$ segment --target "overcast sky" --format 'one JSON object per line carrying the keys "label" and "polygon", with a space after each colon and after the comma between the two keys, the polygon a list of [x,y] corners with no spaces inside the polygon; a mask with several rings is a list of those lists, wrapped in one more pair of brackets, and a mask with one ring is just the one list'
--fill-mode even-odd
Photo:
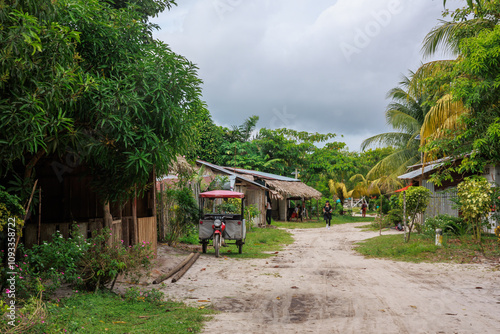
{"label": "overcast sky", "polygon": [[[162,28],[154,36],[168,44],[173,51],[186,57],[199,66],[199,76],[203,81],[203,96],[216,124],[225,126],[238,125],[253,114],[260,117],[258,127],[275,128],[285,127],[301,131],[338,134],[335,140],[345,142],[351,151],[359,151],[361,142],[368,137],[392,130],[386,125],[384,113],[387,105],[386,93],[398,84],[402,75],[418,68],[422,61],[421,46],[425,35],[442,20],[443,0],[194,0],[177,0],[178,6],[152,20]],[[447,5],[463,6],[464,1],[449,1]]]}

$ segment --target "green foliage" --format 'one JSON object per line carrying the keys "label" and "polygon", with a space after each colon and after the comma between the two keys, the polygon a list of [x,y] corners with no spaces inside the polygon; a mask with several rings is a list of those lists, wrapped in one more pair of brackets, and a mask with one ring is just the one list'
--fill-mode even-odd
{"label": "green foliage", "polygon": [[[82,235],[78,233],[78,227],[74,225],[70,238],[65,238],[58,232],[52,236],[52,240],[28,249],[20,246],[21,259],[16,266],[20,273],[16,278],[17,297],[24,298],[35,295],[40,291],[46,291],[48,297],[63,283],[67,283],[77,288],[82,288],[90,290],[104,289],[106,284],[111,282],[120,272],[137,280],[142,274],[141,270],[146,270],[150,267],[153,255],[150,245],[144,243],[132,246],[126,247],[119,243],[110,243],[111,233],[107,230],[98,231],[91,239],[85,240]],[[1,279],[6,279],[5,272]]]}
{"label": "green foliage", "polygon": [[[22,312],[22,320],[26,322],[30,321],[30,327],[20,332],[25,333],[79,333],[83,334],[104,333],[128,333],[133,328],[132,332],[155,333],[200,333],[204,324],[214,312],[208,308],[189,307],[180,302],[164,301],[151,297],[151,293],[159,298],[159,290],[139,291],[142,295],[137,303],[109,292],[87,293],[78,292],[69,297],[48,302],[38,307],[44,312]],[[11,329],[13,327],[0,327],[1,333],[9,333],[5,328]],[[35,311],[36,305],[31,305],[30,310]],[[23,328],[16,325],[17,329]]]}
{"label": "green foliage", "polygon": [[200,101],[201,89],[196,66],[183,57],[172,52],[167,45],[150,37],[157,26],[148,22],[148,18],[176,2],[160,0],[134,1],[135,5],[123,1],[115,2],[92,0],[28,1],[4,3],[0,17],[0,50],[0,94],[0,157],[2,172],[12,179],[13,163],[25,167],[24,178],[30,178],[41,157],[54,153],[62,155],[68,152],[77,153],[80,163],[90,167],[94,187],[104,201],[126,199],[135,191],[142,192],[147,186],[147,182],[154,165],[158,174],[167,173],[169,162],[177,155],[188,151],[197,139],[192,127],[199,119],[196,115],[207,111]]}
{"label": "green foliage", "polygon": [[126,290],[124,296],[125,300],[132,302],[147,302],[158,305],[162,303],[164,297],[164,293],[156,289],[154,289],[143,291],[136,287],[131,287]]}
{"label": "green foliage", "polygon": [[469,233],[470,228],[467,223],[463,219],[459,217],[454,217],[446,214],[442,214],[434,217],[428,218],[425,221],[423,229],[423,234],[431,237],[435,237],[435,230],[439,228],[443,230],[443,234],[447,234],[457,236],[463,236]]}
{"label": "green foliage", "polygon": [[183,187],[179,188],[167,189],[162,196],[168,201],[167,207],[169,211],[169,217],[172,217],[168,223],[167,243],[170,245],[176,244],[181,236],[190,234],[188,233],[198,221],[199,213],[198,205],[193,195],[193,193],[188,187]]}
{"label": "green foliage", "polygon": [[[430,195],[430,190],[420,186],[411,186],[406,191],[406,214],[417,214],[425,212],[429,203],[431,194]],[[399,196],[399,204],[400,208],[403,208],[403,200],[404,196],[402,192]]]}
{"label": "green foliage", "polygon": [[396,208],[388,211],[387,216],[390,223],[390,225],[395,226],[399,224],[399,223],[403,223],[403,210],[398,208]]}
{"label": "green foliage", "polygon": [[[425,153],[429,152],[439,157],[451,156],[459,159],[460,165],[454,169],[461,174],[467,172],[475,174],[483,172],[486,164],[494,164],[500,161],[500,125],[500,111],[498,107],[500,88],[498,84],[500,73],[498,64],[500,60],[500,24],[500,1],[475,1],[469,0],[468,5],[451,12],[445,11],[444,15],[451,15],[451,21],[443,21],[441,25],[431,32],[426,39],[426,47],[430,54],[434,53],[438,46],[443,46],[459,56],[455,60],[449,61],[440,68],[431,67],[435,69],[421,84],[430,85],[434,88],[436,96],[444,91],[452,96],[452,102],[461,102],[468,112],[459,119],[459,127],[454,131],[443,133],[445,136],[431,141],[424,149]],[[434,179],[437,184],[446,179],[452,179],[451,173],[445,167],[444,172],[436,173]]]}
{"label": "green foliage", "polygon": [[361,148],[364,149],[379,144],[394,148],[393,153],[385,157],[381,160],[377,162],[367,175],[368,179],[373,180],[377,179],[381,180],[379,188],[393,189],[398,183],[397,177],[405,172],[408,166],[415,164],[420,161],[421,157],[419,150],[419,142],[414,138],[419,134],[426,115],[430,109],[425,91],[421,90],[415,93],[408,89],[411,79],[415,75],[411,71],[409,77],[404,76],[398,86],[392,89],[388,92],[387,97],[392,99],[391,103],[386,107],[385,117],[388,124],[392,126],[395,131],[384,133],[369,138],[362,142]]}
{"label": "green foliage", "polygon": [[19,261],[17,265],[20,275],[16,277],[16,287],[21,298],[27,298],[38,293],[42,285],[42,289],[48,293],[48,297],[52,293],[64,283],[78,285],[82,283],[80,262],[84,256],[88,255],[89,244],[78,231],[77,226],[73,226],[71,237],[67,239],[63,237],[59,231],[54,234],[50,242],[44,242],[40,245],[35,245],[30,249],[24,248],[22,244],[19,246],[22,261]]}
{"label": "green foliage", "polygon": [[78,263],[78,270],[82,281],[77,281],[79,287],[89,290],[93,290],[104,289],[106,284],[110,283],[114,279],[120,274],[131,277],[136,281],[144,273],[140,270],[150,270],[154,255],[150,245],[145,242],[127,247],[123,246],[123,240],[120,242],[110,242],[112,234],[109,230],[104,229],[98,232],[89,242],[87,250]]}
{"label": "green foliage", "polygon": [[458,197],[460,210],[465,221],[466,221],[474,228],[474,235],[477,241],[481,241],[482,219],[486,217],[491,210],[491,195],[492,191],[491,186],[487,180],[483,177],[470,177],[458,184],[457,188],[458,190],[457,195]]}
{"label": "green foliage", "polygon": [[216,205],[216,213],[233,214],[241,214],[241,199],[235,198],[227,198],[229,199],[224,199],[221,204]]}
{"label": "green foliage", "polygon": [[255,204],[253,204],[245,206],[244,211],[244,216],[246,220],[246,225],[247,231],[250,231],[253,225],[253,220],[258,216],[262,213],[261,212],[257,207]]}
{"label": "green foliage", "polygon": [[[22,206],[18,197],[10,194],[6,192],[4,187],[0,186],[0,232],[6,230],[7,232],[9,224],[15,221],[16,236],[21,236],[23,225],[24,227],[24,210]],[[12,227],[12,224],[9,226]]]}

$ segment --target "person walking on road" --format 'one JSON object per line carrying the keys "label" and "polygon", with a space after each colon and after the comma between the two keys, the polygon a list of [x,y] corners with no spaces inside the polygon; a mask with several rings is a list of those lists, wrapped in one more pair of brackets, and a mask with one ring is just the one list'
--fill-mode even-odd
{"label": "person walking on road", "polygon": [[269,227],[271,224],[272,208],[270,200],[268,198],[266,205],[266,220]]}
{"label": "person walking on road", "polygon": [[323,211],[324,218],[326,222],[326,228],[329,229],[330,229],[331,220],[332,216],[333,209],[330,205],[329,201],[326,201]]}

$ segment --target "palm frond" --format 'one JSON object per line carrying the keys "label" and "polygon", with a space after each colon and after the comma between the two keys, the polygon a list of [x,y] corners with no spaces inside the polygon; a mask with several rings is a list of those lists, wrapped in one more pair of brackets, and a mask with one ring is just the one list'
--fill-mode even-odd
{"label": "palm frond", "polygon": [[451,22],[440,20],[441,24],[432,29],[426,36],[424,39],[423,45],[421,50],[423,54],[424,58],[432,56],[436,53],[439,48],[443,48],[443,54],[454,56],[457,56],[459,53],[459,39],[456,38],[457,32],[467,24],[466,22]]}
{"label": "palm frond", "polygon": [[416,120],[414,116],[413,116],[408,113],[408,109],[403,106],[395,106],[401,109],[391,109],[386,111],[386,116],[387,124],[391,125],[395,129],[399,130],[405,133],[413,133],[420,130],[420,123]]}
{"label": "palm frond", "polygon": [[447,94],[440,99],[435,106],[431,108],[429,112],[426,116],[420,132],[422,146],[429,138],[441,138],[446,134],[446,130],[455,130],[463,127],[458,121],[460,116],[468,112],[467,110],[461,101],[454,101],[451,95]]}
{"label": "palm frond", "polygon": [[398,132],[390,132],[376,135],[364,140],[361,145],[361,150],[365,150],[369,147],[374,147],[378,145],[387,146],[385,147],[392,146],[400,147],[408,141],[409,137],[407,134]]}

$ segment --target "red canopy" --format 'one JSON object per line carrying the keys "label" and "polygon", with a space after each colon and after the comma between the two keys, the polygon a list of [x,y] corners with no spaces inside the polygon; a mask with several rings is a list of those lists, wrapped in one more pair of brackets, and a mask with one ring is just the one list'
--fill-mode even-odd
{"label": "red canopy", "polygon": [[199,196],[203,198],[244,198],[245,195],[243,193],[225,190],[213,190],[215,191],[210,191],[202,193],[201,192]]}
{"label": "red canopy", "polygon": [[411,187],[411,185],[409,185],[405,187],[397,190],[394,192],[402,192],[408,190],[409,187]]}

